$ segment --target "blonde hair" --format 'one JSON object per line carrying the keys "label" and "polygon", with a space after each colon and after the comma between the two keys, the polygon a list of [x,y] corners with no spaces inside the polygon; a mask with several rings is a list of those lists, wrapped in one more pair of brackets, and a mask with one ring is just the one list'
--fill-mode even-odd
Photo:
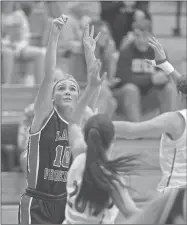
{"label": "blonde hair", "polygon": [[56,87],[58,83],[65,81],[68,81],[66,80],[71,81],[76,85],[76,86],[78,90],[78,94],[80,94],[80,87],[78,83],[74,77],[72,75],[68,74],[63,74],[65,75],[61,78],[63,79],[57,79],[55,82],[53,89],[52,96],[54,94],[55,88]]}

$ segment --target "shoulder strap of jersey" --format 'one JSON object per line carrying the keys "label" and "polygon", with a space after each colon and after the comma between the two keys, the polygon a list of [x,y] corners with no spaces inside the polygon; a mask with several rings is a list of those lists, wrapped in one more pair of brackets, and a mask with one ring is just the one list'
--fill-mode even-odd
{"label": "shoulder strap of jersey", "polygon": [[62,117],[56,108],[55,106],[54,109],[54,110],[59,118],[65,123],[68,124],[68,122],[63,118]]}

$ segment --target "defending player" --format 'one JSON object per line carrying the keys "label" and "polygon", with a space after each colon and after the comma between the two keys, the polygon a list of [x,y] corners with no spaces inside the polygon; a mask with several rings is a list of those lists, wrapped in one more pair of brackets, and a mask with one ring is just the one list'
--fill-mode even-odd
{"label": "defending player", "polygon": [[143,122],[139,123],[123,122],[114,122],[116,133],[123,133],[124,137],[129,138],[134,138],[145,137],[149,135],[162,135],[160,145],[160,164],[163,176],[161,181],[158,186],[157,189],[162,192],[168,188],[177,188],[186,186],[187,182],[187,168],[187,147],[186,143],[187,131],[187,111],[186,107],[187,101],[187,77],[179,74],[167,60],[166,62],[166,56],[162,46],[154,37],[150,37],[149,44],[154,50],[155,54],[155,61],[146,60],[147,62],[160,68],[169,76],[175,80],[177,88],[179,95],[179,106],[180,110],[175,112],[171,112],[165,113],[148,121]]}
{"label": "defending player", "polygon": [[111,120],[105,114],[97,114],[88,119],[84,127],[83,134],[80,126],[82,113],[89,102],[94,93],[94,89],[96,90],[102,82],[99,74],[93,73],[88,78],[88,83],[87,90],[81,98],[72,116],[72,122],[69,126],[70,141],[72,148],[72,152],[79,152],[79,155],[75,159],[68,173],[67,186],[68,197],[64,224],[85,224],[89,223],[93,224],[108,223],[114,223],[119,211],[118,207],[124,215],[131,215],[136,212],[139,211],[132,200],[128,193],[127,184],[122,180],[121,176],[130,174],[140,169],[137,155],[133,155],[119,158],[111,161],[108,156],[113,147],[113,142],[115,138],[115,134],[114,127]]}

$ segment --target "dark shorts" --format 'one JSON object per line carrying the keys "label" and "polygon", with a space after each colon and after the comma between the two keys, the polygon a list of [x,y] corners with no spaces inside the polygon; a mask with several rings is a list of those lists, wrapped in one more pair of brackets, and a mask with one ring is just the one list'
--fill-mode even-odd
{"label": "dark shorts", "polygon": [[66,199],[62,201],[47,201],[39,200],[29,196],[25,193],[21,198],[19,208],[18,216],[19,224],[24,224],[22,225],[31,224],[62,224],[65,219],[65,213]]}
{"label": "dark shorts", "polygon": [[114,91],[118,89],[120,89],[127,84],[131,84],[129,83],[136,85],[139,89],[141,93],[143,96],[148,94],[155,86],[152,81],[150,76],[143,76],[145,77],[137,76],[132,76],[131,78],[125,81],[122,81],[118,83],[111,87],[112,92],[114,89]]}
{"label": "dark shorts", "polygon": [[141,106],[143,111],[147,111],[149,109],[154,109],[158,107],[160,103],[159,104],[158,92],[166,85],[164,84],[158,85],[154,85],[152,82],[151,78],[141,79],[136,78],[138,77],[134,77],[134,78],[127,82],[120,82],[110,87],[111,90],[113,94],[113,97],[117,100],[118,104],[117,113],[121,113],[122,111],[124,114],[124,97],[122,89],[126,84],[134,84],[139,88],[142,99],[142,101]]}

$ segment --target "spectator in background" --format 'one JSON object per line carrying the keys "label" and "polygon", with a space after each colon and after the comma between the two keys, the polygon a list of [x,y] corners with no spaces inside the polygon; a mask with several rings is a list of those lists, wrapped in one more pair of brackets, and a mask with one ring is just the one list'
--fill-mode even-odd
{"label": "spectator in background", "polygon": [[126,46],[120,53],[119,59],[117,64],[117,68],[116,77],[121,79],[121,81],[113,87],[113,93],[118,102],[121,107],[122,112],[127,115],[127,120],[135,122],[139,122],[141,118],[141,99],[149,94],[152,90],[156,91],[160,109],[161,113],[174,110],[176,102],[176,91],[175,87],[171,81],[164,75],[162,71],[154,71],[154,69],[151,65],[147,65],[144,61],[145,58],[154,59],[154,54],[153,50],[149,47],[148,42],[148,38],[152,30],[151,23],[149,20],[144,19],[133,24],[133,29],[134,41]]}
{"label": "spectator in background", "polygon": [[[34,69],[35,81],[38,85],[42,82],[44,73],[44,64],[45,50],[38,47],[33,46],[29,45],[30,34],[29,31],[29,25],[27,17],[22,9],[20,8],[17,9],[15,6],[15,2],[9,1],[3,1],[2,4],[2,40],[1,40],[3,48],[2,54],[3,60],[3,65],[9,65],[9,59],[7,56],[8,54],[11,55],[10,60],[12,65],[13,60],[19,60],[34,61]],[[5,76],[6,83],[14,83],[14,74],[8,70],[4,69],[6,73]],[[27,3],[23,2],[22,5]],[[6,53],[5,55],[4,57],[4,53]]]}
{"label": "spectator in background", "polygon": [[143,16],[143,17],[151,19],[150,18],[150,16],[148,12],[148,2],[144,1],[143,2],[135,1],[115,1],[117,2],[111,1],[112,2],[107,1],[103,1],[102,3],[101,1],[101,18],[107,22],[108,22],[111,27],[112,35],[114,39],[116,44],[116,48],[119,49],[122,41],[124,38],[128,33],[128,32],[132,30],[132,24],[134,20],[138,19]]}

